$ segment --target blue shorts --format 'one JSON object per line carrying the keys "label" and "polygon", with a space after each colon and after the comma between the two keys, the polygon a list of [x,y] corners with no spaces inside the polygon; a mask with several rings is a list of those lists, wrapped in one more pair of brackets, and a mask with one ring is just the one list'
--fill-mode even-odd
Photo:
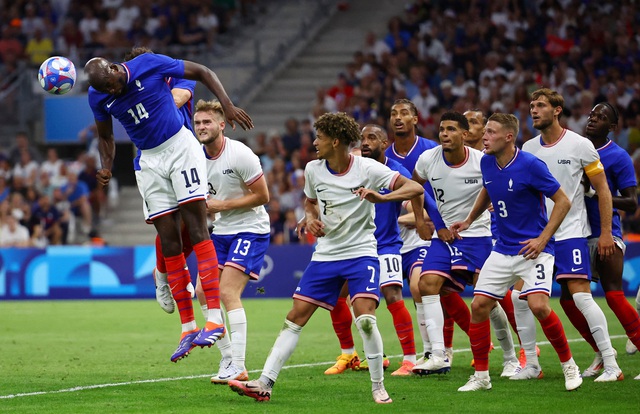
{"label": "blue shorts", "polygon": [[211,234],[211,239],[213,242],[218,258],[219,266],[222,269],[227,266],[233,267],[247,274],[252,280],[258,280],[263,263],[265,254],[269,245],[270,234],[240,233],[233,235],[219,235]]}
{"label": "blue shorts", "polygon": [[311,261],[305,270],[292,298],[308,302],[329,310],[334,308],[343,285],[347,281],[352,303],[356,298],[370,298],[379,302],[379,261],[377,257],[365,257],[335,261]]}
{"label": "blue shorts", "polygon": [[585,238],[574,238],[555,242],[555,273],[556,281],[575,279],[582,279],[591,281],[592,277],[589,252],[588,240]]}
{"label": "blue shorts", "polygon": [[402,262],[403,278],[410,280],[412,270],[417,267],[421,268],[423,261],[427,255],[429,248],[428,246],[422,246],[401,254],[402,256]]}
{"label": "blue shorts", "polygon": [[463,291],[466,285],[473,285],[473,273],[478,273],[491,253],[492,247],[491,237],[469,237],[454,240],[450,245],[438,239],[432,240],[432,244],[429,250],[429,254],[423,262],[421,274],[435,274],[444,277],[446,280],[443,289],[451,291]]}

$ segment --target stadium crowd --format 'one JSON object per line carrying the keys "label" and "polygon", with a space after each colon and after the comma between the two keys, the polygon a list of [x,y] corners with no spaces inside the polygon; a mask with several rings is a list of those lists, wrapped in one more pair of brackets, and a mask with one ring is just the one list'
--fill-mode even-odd
{"label": "stadium crowd", "polygon": [[[639,8],[631,0],[590,2],[567,0],[428,1],[418,0],[402,4],[399,14],[389,19],[386,31],[373,28],[344,70],[337,74],[335,84],[320,87],[305,119],[288,118],[282,130],[261,131],[251,143],[255,153],[260,157],[272,197],[267,207],[271,219],[272,243],[312,243],[311,239],[299,240],[295,230],[297,219],[302,216],[304,166],[315,157],[313,123],[322,113],[345,111],[361,125],[372,122],[388,127],[391,103],[400,98],[410,98],[419,110],[419,135],[436,140],[440,114],[447,110],[479,109],[487,116],[497,111],[515,114],[520,122],[519,146],[536,134],[529,111],[530,92],[543,86],[558,90],[565,97],[565,113],[561,120],[567,128],[582,133],[593,104],[605,100],[615,103],[620,114],[619,128],[609,137],[632,155],[636,169],[640,173],[640,39],[636,22]],[[170,45],[214,47],[216,35],[251,17],[258,4],[255,0],[215,0],[204,6],[198,1],[101,0],[88,2],[73,0],[30,1],[18,0],[0,6],[0,77],[5,79],[25,61],[36,65],[54,52],[72,57],[81,51],[92,54],[108,48],[142,45],[160,50]],[[42,159],[31,145],[31,155],[13,156],[4,152],[0,182],[3,205],[0,217],[7,217],[5,202],[14,210],[25,211],[18,221],[29,228],[31,243],[42,243],[29,218],[41,200],[42,190],[55,205],[69,203],[53,184],[42,184],[44,164],[34,167]],[[60,216],[78,217],[83,230],[95,228],[105,195],[88,185],[87,201],[62,210]],[[74,159],[60,176],[73,182],[72,176],[96,167]],[[640,233],[640,213],[625,220],[625,230]],[[49,242],[64,242],[65,237],[52,230]]]}

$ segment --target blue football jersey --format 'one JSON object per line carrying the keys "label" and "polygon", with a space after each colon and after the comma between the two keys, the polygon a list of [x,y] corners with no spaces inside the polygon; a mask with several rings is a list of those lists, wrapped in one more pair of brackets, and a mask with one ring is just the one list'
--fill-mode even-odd
{"label": "blue football jersey", "polygon": [[[195,134],[192,124],[193,104],[193,99],[196,82],[191,80],[175,78],[171,77],[166,80],[170,90],[176,88],[188,90],[191,92],[191,98],[183,105],[177,109],[184,122],[184,126]],[[133,162],[135,171],[141,170],[140,169],[139,161],[141,153],[139,148]]]}
{"label": "blue football jersey", "polygon": [[[498,230],[498,235],[494,250],[499,253],[507,255],[517,255],[523,246],[519,242],[538,237],[548,223],[544,197],[552,197],[560,187],[559,183],[550,173],[545,163],[530,153],[524,152],[517,149],[513,159],[503,168],[498,165],[494,156],[490,155],[484,155],[481,161],[481,167],[483,178],[483,184],[488,193],[494,208],[496,225]],[[545,252],[553,254],[553,243],[551,240],[545,248]]]}
{"label": "blue football jersey", "polygon": [[[374,235],[377,241],[377,251],[379,255],[386,254],[400,254],[400,249],[402,245],[402,240],[400,237],[400,229],[398,223],[398,219],[402,206],[402,201],[395,202],[375,203],[375,221],[376,228]],[[411,174],[399,163],[386,157],[385,165],[394,171],[398,171],[402,175],[411,180]],[[384,187],[378,192],[385,194],[392,192]]]}
{"label": "blue football jersey", "polygon": [[97,121],[106,121],[111,116],[115,117],[123,126],[132,142],[141,150],[154,148],[163,143],[177,133],[184,124],[184,120],[177,109],[166,80],[168,77],[184,78],[184,61],[157,54],[145,53],[129,61],[121,63],[127,73],[127,82],[125,91],[118,96],[101,93],[90,86],[88,95],[89,103]]}
{"label": "blue football jersey", "polygon": [[[419,136],[416,136],[414,144],[407,154],[403,156],[399,154],[395,151],[395,143],[390,146],[385,152],[385,155],[390,159],[396,161],[412,174],[415,168],[416,163],[421,154],[427,150],[434,148],[439,145],[436,142]],[[430,184],[427,181],[424,186],[425,190],[425,207],[429,215],[437,230],[446,227],[437,209],[437,205],[433,196],[433,190]]]}
{"label": "blue football jersey", "polygon": [[[619,195],[619,190],[631,187],[635,187],[637,184],[632,160],[628,153],[614,142],[609,140],[605,145],[597,149],[600,156],[600,160],[604,167],[607,180],[612,195]],[[598,202],[596,199],[585,197],[585,202],[588,217],[591,228],[591,234],[588,238],[595,238],[600,236],[601,232],[601,223]],[[622,232],[620,216],[618,211],[614,207],[612,221],[612,234],[622,239]]]}

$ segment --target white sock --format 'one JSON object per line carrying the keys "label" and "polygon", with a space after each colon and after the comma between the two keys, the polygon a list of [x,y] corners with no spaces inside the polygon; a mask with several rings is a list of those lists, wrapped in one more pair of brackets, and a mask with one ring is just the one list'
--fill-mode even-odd
{"label": "white sock", "polygon": [[268,356],[264,366],[260,380],[269,386],[273,386],[283,366],[295,350],[302,328],[302,327],[290,321],[285,319],[285,323],[283,328],[280,332]]}
{"label": "white sock", "polygon": [[201,309],[203,316],[205,320],[205,322],[208,318],[208,309],[207,304],[203,304],[205,305],[201,305]]}
{"label": "white sock", "polygon": [[441,303],[440,302],[440,295],[426,295],[422,297],[422,304],[425,317],[425,323],[427,332],[430,339],[433,352],[440,351],[437,355],[441,356],[440,354],[444,353],[444,336],[443,332],[444,324],[444,317]]}
{"label": "white sock", "polygon": [[182,333],[192,331],[197,328],[197,324],[196,324],[195,320],[187,323],[183,323],[182,326]]}
{"label": "white sock", "polygon": [[572,295],[576,306],[584,316],[588,323],[592,335],[602,355],[604,366],[617,366],[615,359],[614,352],[608,332],[608,328],[606,318],[603,312],[594,300],[591,293],[577,292]]}
{"label": "white sock", "polygon": [[217,308],[219,309],[208,309],[207,314],[207,322],[211,322],[219,325],[224,323],[221,309]]}
{"label": "white sock", "polygon": [[231,334],[232,338],[231,347],[232,348],[233,362],[241,368],[245,369],[245,359],[247,335],[247,321],[244,308],[238,308],[227,312],[227,315],[229,330],[228,334]]}
{"label": "white sock", "polygon": [[516,358],[513,338],[510,331],[510,327],[507,316],[504,310],[497,301],[495,306],[490,313],[490,322],[493,327],[495,335],[498,340],[503,351],[503,358],[505,362],[515,360]]}
{"label": "white sock", "polygon": [[[232,352],[232,339],[229,330],[228,317],[225,326],[225,332],[226,332],[225,336],[221,338],[216,341],[216,345],[219,350],[221,354],[221,358],[228,361],[232,361],[233,357]],[[208,315],[207,310],[207,304],[201,306],[203,310],[205,317]]]}
{"label": "white sock", "polygon": [[517,328],[521,343],[521,346],[524,348],[527,359],[527,365],[533,365],[539,367],[539,363],[536,350],[536,323],[534,315],[530,309],[527,301],[519,299],[520,292],[514,289],[512,292],[512,300],[514,307],[514,312],[516,320]]}
{"label": "white sock", "polygon": [[635,303],[636,301],[636,308],[640,314],[640,287],[639,287],[636,298]]}
{"label": "white sock", "polygon": [[364,314],[355,319],[355,324],[363,340],[364,351],[369,365],[369,370],[371,381],[375,383],[383,382],[383,345],[381,336],[377,326],[376,315]]}
{"label": "white sock", "polygon": [[427,332],[424,311],[422,303],[415,303],[416,307],[416,318],[420,334],[422,339],[423,345],[423,355],[428,352],[431,352],[432,348],[429,336]]}

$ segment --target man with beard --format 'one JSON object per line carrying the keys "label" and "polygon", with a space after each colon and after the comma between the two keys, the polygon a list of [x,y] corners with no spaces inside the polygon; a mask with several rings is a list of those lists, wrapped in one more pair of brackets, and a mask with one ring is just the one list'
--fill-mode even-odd
{"label": "man with beard", "polygon": [[[585,173],[598,195],[598,205],[600,213],[600,236],[597,243],[597,252],[604,261],[616,251],[612,233],[612,201],[605,174],[599,155],[591,141],[572,131],[563,128],[558,122],[563,110],[564,98],[554,90],[543,88],[533,92],[529,109],[535,126],[542,134],[524,143],[523,149],[544,161],[571,201],[571,208],[555,234],[555,277],[562,289],[560,303],[569,319],[584,338],[592,336],[602,356],[605,372],[597,378],[596,382],[609,382],[623,379],[622,370],[617,366],[615,351],[611,344],[605,315],[593,298],[590,290],[591,274],[587,237],[591,234],[584,199],[584,187],[580,181]],[[521,302],[514,298],[515,313],[520,337],[527,359],[527,365],[510,379],[519,380],[540,378],[542,374],[535,348],[535,322],[528,309],[523,313]],[[547,210],[551,211],[554,202],[546,198]],[[515,287],[513,298],[521,296],[515,294]]]}

